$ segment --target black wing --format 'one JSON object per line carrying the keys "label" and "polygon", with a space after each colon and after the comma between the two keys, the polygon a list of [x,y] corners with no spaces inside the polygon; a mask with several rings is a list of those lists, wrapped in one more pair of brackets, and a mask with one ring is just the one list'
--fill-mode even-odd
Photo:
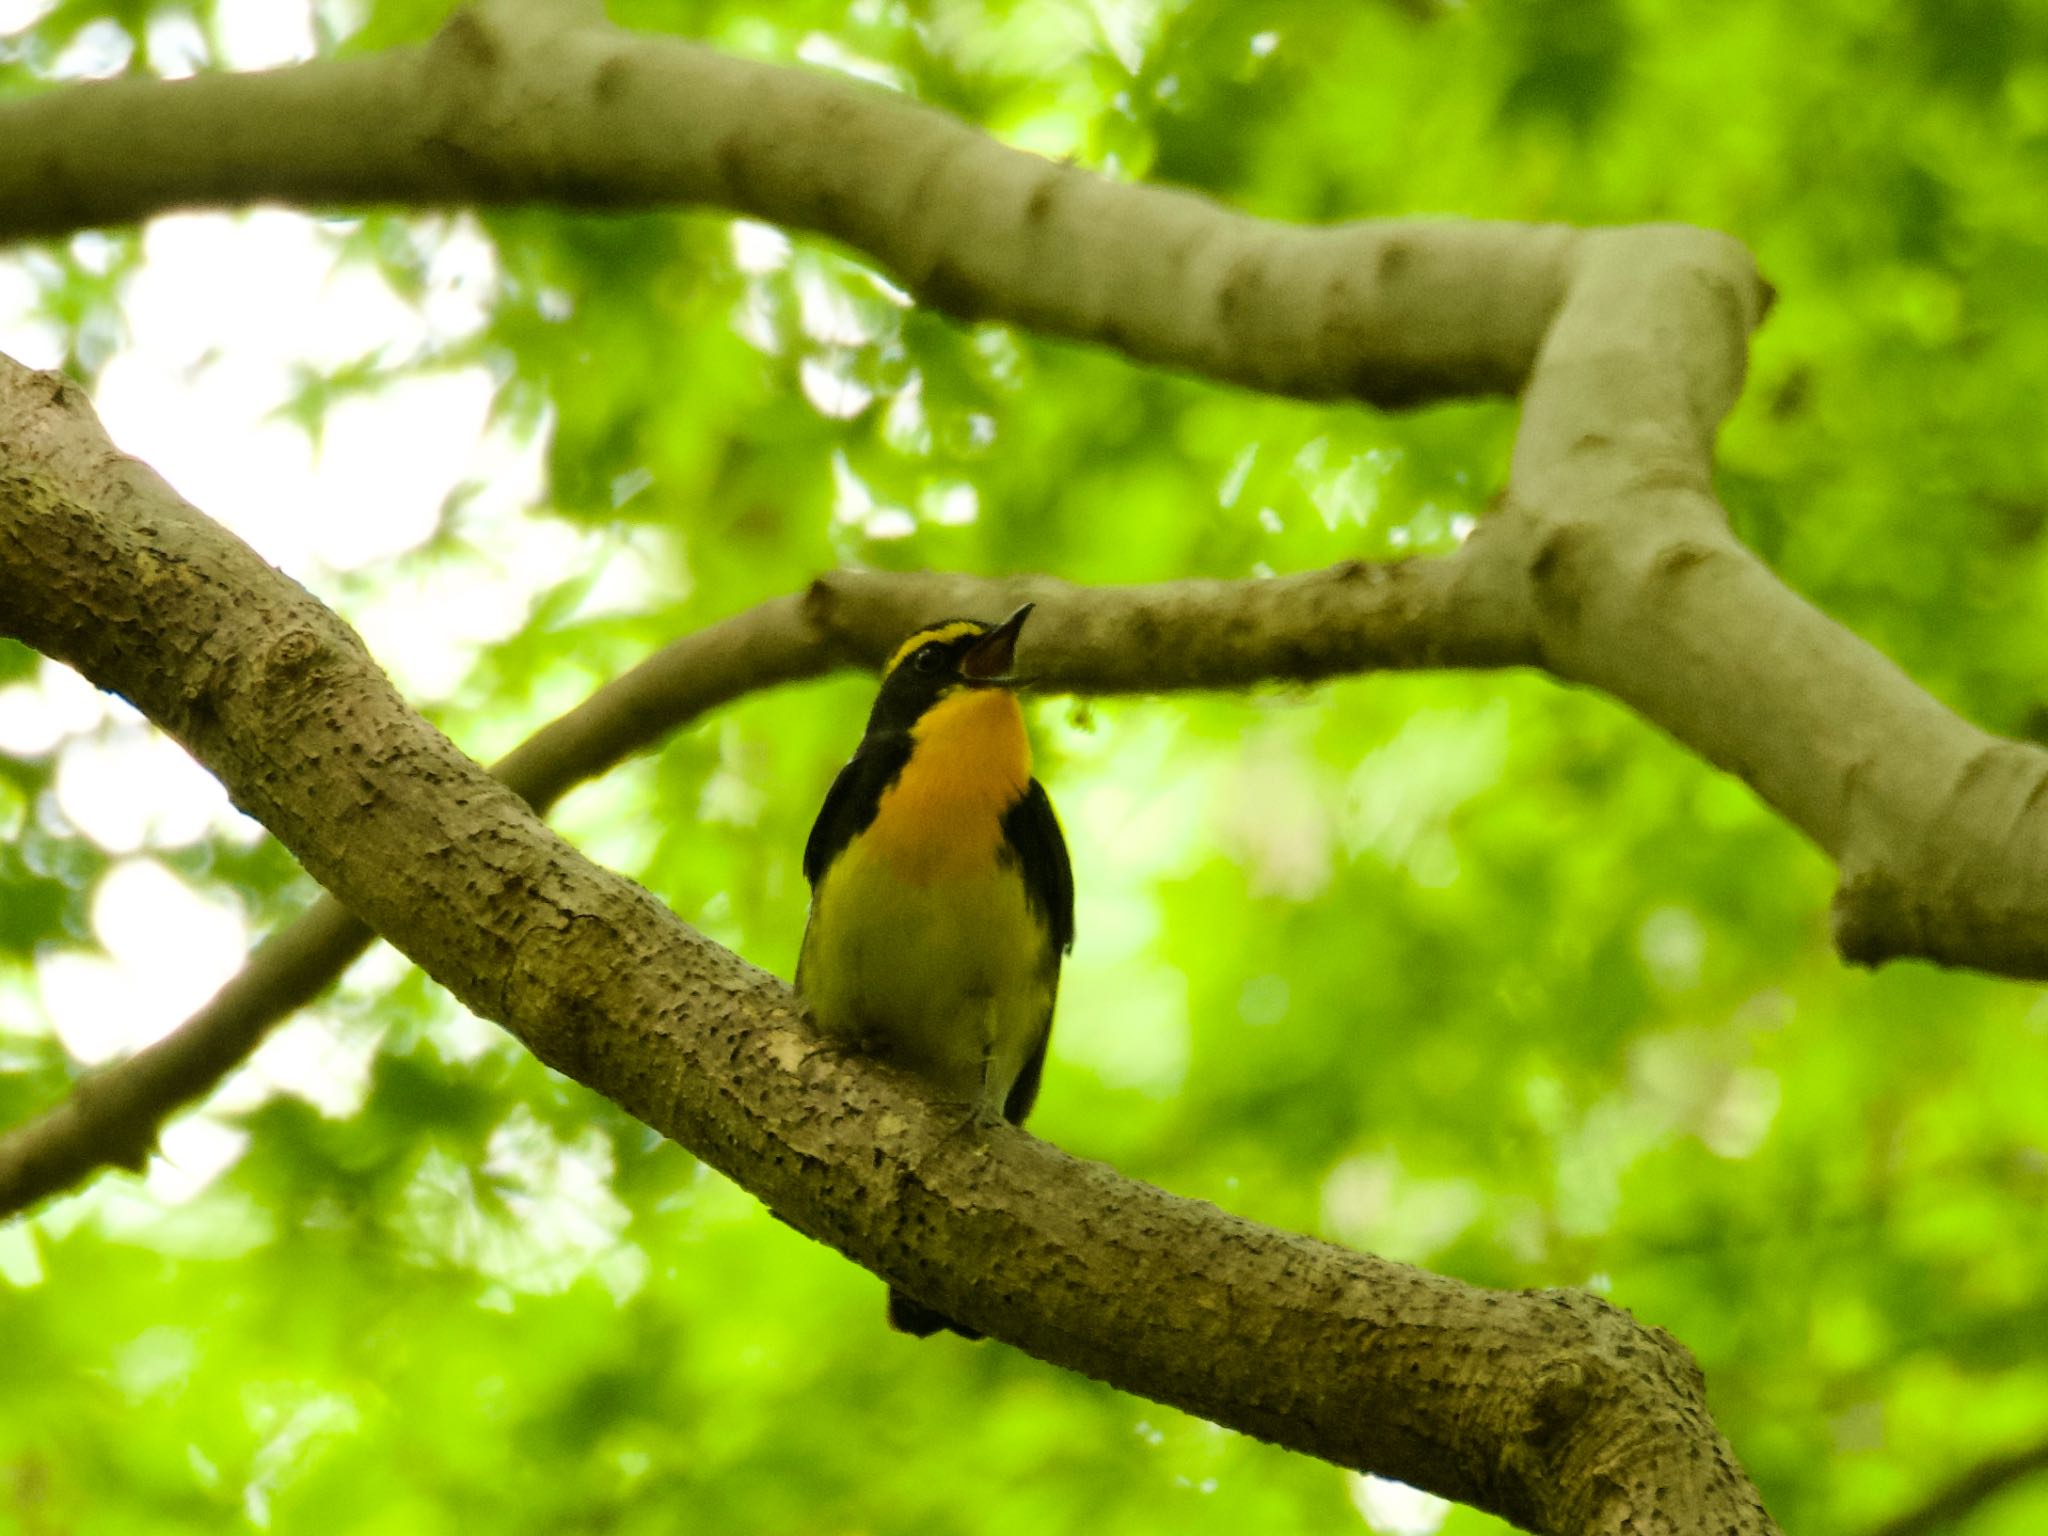
{"label": "black wing", "polygon": [[[1074,888],[1069,854],[1055,814],[1041,783],[1033,779],[1023,797],[1005,813],[1002,824],[1006,841],[1017,857],[1029,903],[1045,919],[1054,945],[1050,965],[1055,992],[1061,955],[1071,949],[1074,937]],[[1049,1004],[1037,1041],[1005,1100],[1004,1115],[1011,1123],[1021,1125],[1034,1105],[1040,1084],[1052,1019],[1052,1008]]]}
{"label": "black wing", "polygon": [[1033,778],[1023,796],[1002,817],[1005,840],[1017,856],[1030,903],[1046,921],[1058,954],[1071,950],[1074,936],[1074,886],[1069,856],[1057,818],[1042,785]]}
{"label": "black wing", "polygon": [[815,888],[834,858],[874,820],[882,794],[898,775],[910,753],[911,741],[907,735],[868,739],[840,771],[829,790],[807,840],[802,864],[806,880]]}

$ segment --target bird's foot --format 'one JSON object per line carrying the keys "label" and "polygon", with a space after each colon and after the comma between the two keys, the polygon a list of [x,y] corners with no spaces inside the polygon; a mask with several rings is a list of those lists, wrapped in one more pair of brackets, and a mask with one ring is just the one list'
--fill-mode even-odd
{"label": "bird's foot", "polygon": [[862,1053],[855,1044],[843,1038],[814,1035],[804,1046],[796,1064],[801,1072],[815,1062],[821,1062],[830,1067]]}
{"label": "bird's foot", "polygon": [[1008,1124],[998,1103],[984,1099],[969,1106],[964,1123],[964,1128],[984,1133]]}
{"label": "bird's foot", "polygon": [[953,1099],[943,1102],[941,1113],[947,1128],[941,1134],[939,1140],[941,1145],[961,1140],[977,1140],[1006,1123],[998,1108],[983,1101],[964,1101]]}

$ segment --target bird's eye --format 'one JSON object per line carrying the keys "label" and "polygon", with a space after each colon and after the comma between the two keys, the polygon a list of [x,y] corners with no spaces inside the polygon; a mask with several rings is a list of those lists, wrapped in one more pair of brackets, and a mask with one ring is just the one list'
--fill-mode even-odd
{"label": "bird's eye", "polygon": [[945,648],[937,643],[928,643],[913,653],[912,664],[921,673],[930,674],[938,672],[944,664]]}

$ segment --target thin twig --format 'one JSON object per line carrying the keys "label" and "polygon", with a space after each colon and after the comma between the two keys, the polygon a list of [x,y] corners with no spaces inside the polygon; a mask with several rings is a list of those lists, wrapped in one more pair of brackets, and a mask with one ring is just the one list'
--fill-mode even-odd
{"label": "thin twig", "polygon": [[1867,1536],[1931,1536],[1958,1528],[1978,1507],[2022,1481],[2048,1469],[2048,1439],[2034,1445],[1983,1461],[1942,1486],[1921,1504],[1876,1526]]}

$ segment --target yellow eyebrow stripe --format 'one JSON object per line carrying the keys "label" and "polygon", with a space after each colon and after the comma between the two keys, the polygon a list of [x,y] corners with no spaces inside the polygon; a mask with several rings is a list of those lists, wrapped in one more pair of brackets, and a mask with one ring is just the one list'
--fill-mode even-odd
{"label": "yellow eyebrow stripe", "polygon": [[933,642],[948,642],[970,635],[984,633],[988,626],[978,621],[968,620],[956,620],[919,630],[904,641],[891,656],[883,670],[884,677],[893,672],[910,654],[922,645]]}

